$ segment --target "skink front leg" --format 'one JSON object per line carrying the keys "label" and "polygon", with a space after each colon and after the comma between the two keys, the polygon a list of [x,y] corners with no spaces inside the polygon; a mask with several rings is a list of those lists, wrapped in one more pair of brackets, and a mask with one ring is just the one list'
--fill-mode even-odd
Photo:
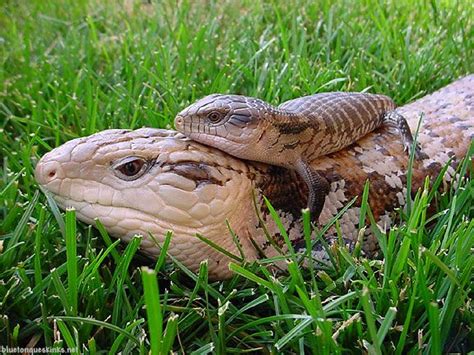
{"label": "skink front leg", "polygon": [[325,199],[329,192],[330,186],[327,180],[317,172],[311,168],[311,166],[302,160],[299,160],[296,165],[296,170],[306,183],[308,187],[308,199],[307,206],[310,212],[312,219],[317,222],[322,211],[325,201]]}

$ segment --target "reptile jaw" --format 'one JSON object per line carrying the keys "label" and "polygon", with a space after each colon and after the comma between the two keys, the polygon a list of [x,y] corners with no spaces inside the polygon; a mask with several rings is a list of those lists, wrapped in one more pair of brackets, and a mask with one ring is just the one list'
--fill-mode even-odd
{"label": "reptile jaw", "polygon": [[222,137],[217,135],[205,133],[187,133],[186,136],[195,141],[205,145],[217,148],[236,157],[243,159],[247,158],[240,153],[241,148],[246,150],[246,144],[241,144],[238,142],[229,140],[228,137]]}
{"label": "reptile jaw", "polygon": [[[244,221],[255,218],[252,210],[241,211],[238,206],[251,205],[253,182],[247,177],[252,173],[245,164],[218,151],[191,141],[179,133],[152,129],[142,129],[134,131],[110,130],[66,143],[43,156],[36,166],[35,177],[42,190],[51,195],[61,209],[73,207],[79,220],[94,225],[99,219],[110,235],[128,241],[135,235],[142,235],[141,248],[143,252],[155,257],[161,252],[159,247],[168,231],[174,232],[168,252],[192,270],[197,272],[201,261],[207,259],[209,264],[209,276],[222,275],[230,276],[225,256],[196,238],[196,232],[238,256],[238,251],[228,231],[225,218],[239,236],[249,259],[255,258],[255,252],[250,243]],[[132,181],[121,178],[114,170],[120,163],[138,156],[153,164],[143,175]]]}

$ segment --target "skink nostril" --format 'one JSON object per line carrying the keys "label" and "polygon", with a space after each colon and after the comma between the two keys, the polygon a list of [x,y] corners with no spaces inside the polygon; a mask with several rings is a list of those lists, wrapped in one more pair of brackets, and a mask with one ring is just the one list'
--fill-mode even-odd
{"label": "skink nostril", "polygon": [[182,127],[184,125],[184,121],[183,117],[178,115],[179,116],[176,116],[174,123],[175,123],[175,127],[178,129]]}
{"label": "skink nostril", "polygon": [[45,185],[59,178],[63,178],[61,168],[59,163],[55,161],[45,161],[41,160],[36,167],[35,176],[39,184]]}

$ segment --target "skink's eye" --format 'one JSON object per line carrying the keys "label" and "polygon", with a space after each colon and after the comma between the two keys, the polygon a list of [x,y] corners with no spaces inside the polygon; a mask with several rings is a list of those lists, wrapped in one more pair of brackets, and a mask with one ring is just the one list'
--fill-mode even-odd
{"label": "skink's eye", "polygon": [[217,111],[211,111],[207,116],[209,120],[213,123],[216,123],[220,121],[223,117],[222,113],[221,113]]}
{"label": "skink's eye", "polygon": [[147,170],[148,162],[142,158],[136,157],[129,157],[115,164],[113,168],[115,172],[118,177],[124,180],[128,180],[129,181],[137,179],[144,174]]}
{"label": "skink's eye", "polygon": [[130,162],[128,162],[120,166],[119,170],[125,175],[129,176],[133,176],[139,173],[144,164],[145,163],[141,160],[136,159]]}

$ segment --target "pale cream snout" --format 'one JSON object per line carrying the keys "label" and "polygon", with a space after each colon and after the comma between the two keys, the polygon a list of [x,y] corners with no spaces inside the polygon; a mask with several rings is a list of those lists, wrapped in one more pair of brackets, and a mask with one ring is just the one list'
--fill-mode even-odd
{"label": "pale cream snout", "polygon": [[50,184],[56,180],[64,178],[64,173],[60,162],[50,159],[49,154],[46,154],[37,164],[35,170],[35,178],[38,183],[43,186]]}

